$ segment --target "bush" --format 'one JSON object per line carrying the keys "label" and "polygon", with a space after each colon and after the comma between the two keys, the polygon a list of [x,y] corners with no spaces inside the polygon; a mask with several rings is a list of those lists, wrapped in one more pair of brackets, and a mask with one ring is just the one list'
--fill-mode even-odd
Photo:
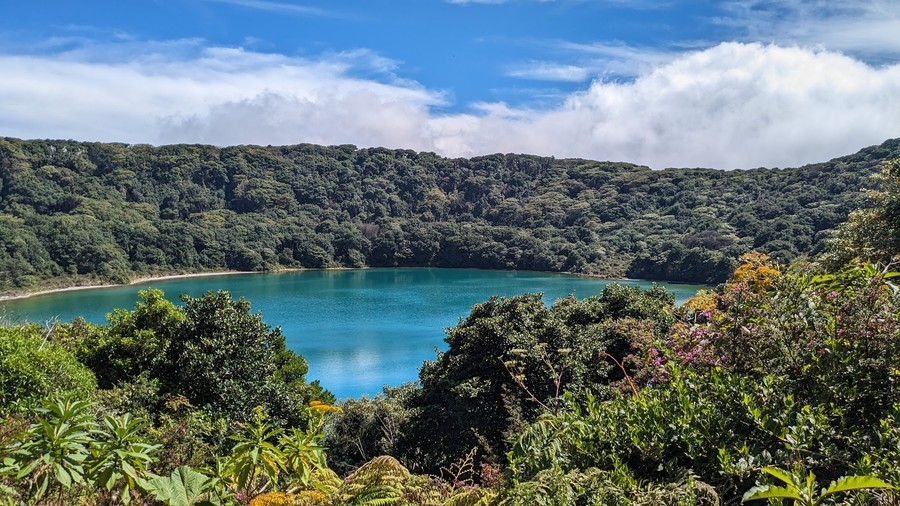
{"label": "bush", "polygon": [[211,292],[199,298],[182,297],[186,307],[179,307],[165,299],[162,290],[150,289],[139,292],[140,299],[133,311],[118,309],[107,315],[107,325],[90,324],[80,319],[60,327],[55,338],[74,351],[77,357],[95,372],[103,389],[116,391],[122,401],[113,403],[130,410],[158,411],[167,395],[183,396],[193,405],[214,417],[224,417],[233,421],[245,421],[255,406],[264,406],[271,415],[282,423],[297,425],[303,421],[302,406],[311,400],[333,401],[333,397],[316,382],[308,383],[305,378],[308,368],[304,358],[287,349],[280,329],[268,326],[259,314],[251,314],[249,302],[243,299],[235,300],[227,291]]}
{"label": "bush", "polygon": [[[647,484],[647,490],[662,486],[667,489],[691,476],[711,485],[726,503],[736,500],[757,482],[760,467],[773,466],[812,481],[810,488],[849,476],[871,476],[885,481],[897,480],[896,465],[900,452],[895,424],[900,403],[896,364],[900,351],[900,292],[890,283],[900,275],[869,265],[850,266],[836,273],[814,276],[798,267],[785,275],[772,267],[763,256],[749,256],[733,281],[684,305],[681,321],[659,340],[641,342],[632,359],[645,368],[647,382],[641,387],[604,400],[588,395],[578,402],[570,394],[567,408],[541,415],[515,441],[509,454],[510,498],[534,503],[562,497],[585,497],[601,476],[603,494],[622,489],[621,477]],[[861,502],[870,491],[852,491],[851,498]],[[626,504],[639,504],[641,495],[628,493]]]}
{"label": "bush", "polygon": [[508,298],[493,298],[474,307],[469,316],[447,332],[448,350],[432,362],[424,363],[420,373],[421,389],[411,397],[410,407],[416,409],[400,444],[407,464],[415,468],[434,471],[465,455],[474,447],[479,447],[481,459],[498,464],[508,449],[508,440],[544,410],[558,406],[564,392],[610,391],[609,384],[623,380],[624,373],[618,365],[633,352],[634,344],[665,335],[674,321],[672,295],[659,288],[645,290],[614,284],[607,287],[599,296],[578,300],[573,297],[561,299],[548,309],[540,294],[529,294]]}
{"label": "bush", "polygon": [[139,298],[134,311],[118,309],[107,315],[107,325],[90,324],[81,319],[75,320],[72,324],[61,326],[61,334],[67,335],[63,339],[70,343],[77,357],[95,372],[100,388],[109,389],[122,382],[132,381],[143,373],[159,378],[169,366],[165,361],[168,347],[179,324],[184,319],[184,315],[179,308],[165,298],[162,291],[155,289],[139,291]]}
{"label": "bush", "polygon": [[250,303],[243,299],[234,300],[228,291],[210,292],[199,298],[183,297],[185,318],[177,326],[169,346],[164,382],[166,391],[184,396],[193,404],[216,416],[221,415],[235,421],[248,421],[255,406],[263,406],[274,419],[292,426],[299,425],[304,419],[302,406],[311,399],[306,396],[318,396],[316,400],[331,401],[331,394],[318,389],[318,384],[307,385],[303,378],[306,371],[305,361],[285,348],[285,339],[279,328],[272,328],[263,322],[261,314],[250,314]]}
{"label": "bush", "polygon": [[96,381],[93,374],[70,353],[50,339],[51,329],[44,329],[37,325],[0,327],[0,413],[25,411],[37,405],[38,400],[51,396],[72,394],[84,398],[90,398],[96,388]]}
{"label": "bush", "polygon": [[352,471],[373,457],[381,455],[398,455],[400,441],[414,412],[409,406],[410,397],[415,393],[415,383],[410,383],[397,387],[384,386],[384,392],[372,398],[364,396],[358,399],[349,399],[340,403],[343,414],[332,419],[327,431],[328,437],[330,466],[337,471],[343,473]]}

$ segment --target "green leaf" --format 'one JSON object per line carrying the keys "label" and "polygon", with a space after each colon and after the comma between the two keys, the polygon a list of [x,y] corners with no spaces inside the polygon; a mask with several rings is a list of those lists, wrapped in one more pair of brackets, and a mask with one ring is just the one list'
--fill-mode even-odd
{"label": "green leaf", "polygon": [[763,467],[762,471],[774,477],[785,484],[790,488],[799,490],[799,485],[795,477],[787,472],[781,469],[774,467]]}
{"label": "green leaf", "polygon": [[41,459],[36,459],[28,465],[19,471],[16,475],[16,479],[21,480],[26,476],[32,473],[41,463]]}
{"label": "green leaf", "polygon": [[855,490],[866,489],[894,489],[893,486],[873,476],[845,476],[831,483],[827,489],[822,493],[823,497],[829,495]]}
{"label": "green leaf", "polygon": [[198,504],[206,500],[206,496],[210,489],[211,479],[187,466],[182,466],[173,471],[172,475],[167,477],[159,476],[147,481],[143,484],[144,488],[158,500],[169,506],[190,506]]}
{"label": "green leaf", "polygon": [[125,473],[129,476],[137,476],[138,474],[134,467],[128,463],[129,462],[123,460],[121,463],[121,467],[124,472]]}
{"label": "green leaf", "polygon": [[70,488],[72,484],[72,478],[70,474],[61,466],[56,466],[56,473],[57,481],[61,484],[66,488]]}
{"label": "green leaf", "polygon": [[788,488],[768,485],[756,486],[750,489],[743,495],[742,502],[746,502],[756,500],[773,499],[791,499],[804,502],[805,498],[801,496],[797,490]]}
{"label": "green leaf", "polygon": [[96,480],[98,482],[108,490],[112,490],[116,482],[116,478],[112,469],[111,468],[104,471]]}

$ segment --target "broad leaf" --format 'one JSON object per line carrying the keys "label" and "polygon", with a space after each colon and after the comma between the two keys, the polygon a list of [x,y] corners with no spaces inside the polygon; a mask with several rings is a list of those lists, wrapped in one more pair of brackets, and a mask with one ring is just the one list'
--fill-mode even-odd
{"label": "broad leaf", "polygon": [[167,477],[162,476],[156,477],[144,483],[144,488],[162,502],[169,506],[189,506],[207,503],[206,499],[210,486],[209,478],[187,466],[182,466],[173,471],[172,475]]}
{"label": "broad leaf", "polygon": [[827,489],[823,492],[823,496],[855,490],[866,489],[894,489],[893,486],[873,476],[845,476],[831,483]]}
{"label": "broad leaf", "polygon": [[762,471],[772,476],[781,481],[785,484],[790,488],[795,489],[799,491],[799,484],[794,476],[783,470],[775,467],[763,467]]}
{"label": "broad leaf", "polygon": [[768,485],[754,486],[743,495],[742,502],[746,502],[755,500],[776,499],[791,499],[804,502],[805,498],[801,496],[797,490],[788,488]]}
{"label": "broad leaf", "polygon": [[70,488],[72,484],[72,478],[65,468],[61,466],[56,466],[56,473],[57,481],[66,488]]}

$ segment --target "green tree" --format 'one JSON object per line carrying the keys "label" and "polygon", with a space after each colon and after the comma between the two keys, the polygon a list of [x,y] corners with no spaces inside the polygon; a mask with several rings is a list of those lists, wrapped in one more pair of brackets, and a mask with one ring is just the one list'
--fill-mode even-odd
{"label": "green tree", "polygon": [[303,419],[301,406],[310,400],[303,395],[331,396],[315,388],[304,390],[301,372],[305,373],[304,363],[285,348],[285,340],[279,328],[272,328],[263,322],[261,314],[250,314],[250,303],[243,299],[236,300],[226,291],[210,292],[199,298],[183,296],[185,317],[177,327],[168,350],[168,370],[165,390],[184,396],[194,404],[214,414],[226,415],[233,420],[248,420],[254,406],[263,406],[276,419],[296,426]]}
{"label": "green tree", "polygon": [[370,398],[366,396],[360,398],[343,400],[340,404],[343,414],[332,418],[327,429],[330,466],[338,472],[343,473],[351,471],[372,458],[381,455],[400,455],[399,445],[414,411],[410,403],[411,399],[416,393],[416,385],[412,382],[396,387],[385,386],[382,392]]}
{"label": "green tree", "polygon": [[633,351],[634,343],[653,339],[666,333],[674,320],[671,314],[672,296],[657,288],[646,291],[614,284],[606,288],[601,295],[579,301],[572,297],[559,300],[548,309],[539,293],[507,298],[493,298],[474,307],[469,315],[447,333],[448,350],[423,366],[420,373],[421,390],[417,392],[410,404],[416,411],[403,438],[404,455],[409,464],[434,470],[464,456],[472,447],[479,447],[483,458],[500,462],[508,447],[507,440],[541,412],[559,406],[564,392],[610,391],[610,383],[623,379],[624,373],[619,366]]}
{"label": "green tree", "polygon": [[893,256],[900,254],[900,158],[883,162],[881,173],[872,178],[875,188],[869,191],[870,206],[851,213],[846,223],[839,227],[831,244],[831,260],[832,266],[840,265],[855,257],[874,262],[890,262]]}
{"label": "green tree", "polygon": [[118,309],[107,315],[107,325],[93,325],[79,320],[60,329],[67,335],[66,339],[71,342],[77,357],[95,372],[100,388],[109,389],[124,381],[132,381],[143,373],[153,377],[161,377],[168,366],[166,362],[168,348],[178,326],[184,319],[184,315],[179,308],[165,298],[162,291],[155,289],[139,291],[139,299],[133,311]]}

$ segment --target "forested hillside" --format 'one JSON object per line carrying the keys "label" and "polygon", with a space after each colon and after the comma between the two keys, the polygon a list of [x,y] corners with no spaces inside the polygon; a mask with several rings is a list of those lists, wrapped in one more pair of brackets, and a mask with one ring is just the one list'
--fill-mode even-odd
{"label": "forested hillside", "polygon": [[134,310],[115,310],[103,325],[84,322],[0,326],[0,505],[327,506],[600,506],[873,505],[896,506],[900,501],[900,372],[897,367],[900,348],[900,159],[885,163],[866,207],[853,212],[816,261],[777,265],[761,252],[746,253],[730,280],[675,307],[673,296],[657,286],[647,290],[612,283],[594,298],[565,297],[548,306],[538,293],[488,299],[446,332],[447,350],[422,365],[418,382],[384,389],[384,394],[339,402],[318,384],[306,380],[306,360],[285,348],[284,336],[250,311],[250,303],[221,291],[173,304],[158,290],[143,290]]}
{"label": "forested hillside", "polygon": [[188,271],[377,266],[431,266],[542,270],[703,282],[721,282],[732,272],[739,255],[755,248],[784,263],[808,252],[820,251],[827,233],[863,201],[860,189],[881,161],[900,155],[900,140],[892,140],[847,157],[796,169],[761,169],[745,171],[690,169],[652,170],[631,164],[499,154],[469,159],[446,159],[430,153],[345,146],[229,147],[190,145],[161,146],[23,140],[0,138],[0,291],[11,292],[55,285],[125,281],[137,275]]}

